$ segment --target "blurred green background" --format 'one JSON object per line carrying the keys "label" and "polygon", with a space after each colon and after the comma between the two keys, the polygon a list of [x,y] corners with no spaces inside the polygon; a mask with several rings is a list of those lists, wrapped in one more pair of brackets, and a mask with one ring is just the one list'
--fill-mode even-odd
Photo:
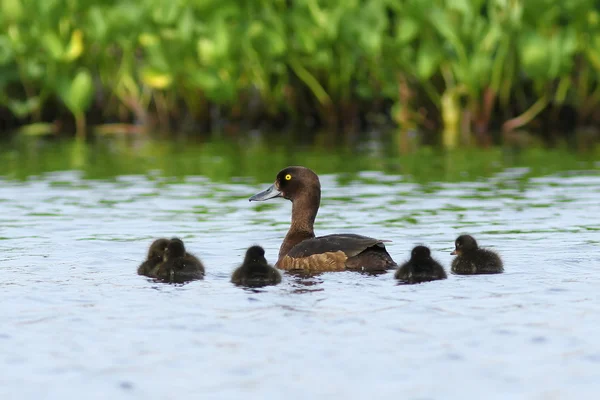
{"label": "blurred green background", "polygon": [[600,1],[587,0],[183,0],[0,0],[0,136],[15,131],[28,135],[48,134],[75,135],[159,132],[187,132],[199,136],[221,131],[233,136],[249,130],[325,130],[338,138],[378,127],[394,128],[400,149],[408,150],[414,140],[447,148],[504,143],[553,143],[573,137],[581,149],[598,145],[600,115]]}

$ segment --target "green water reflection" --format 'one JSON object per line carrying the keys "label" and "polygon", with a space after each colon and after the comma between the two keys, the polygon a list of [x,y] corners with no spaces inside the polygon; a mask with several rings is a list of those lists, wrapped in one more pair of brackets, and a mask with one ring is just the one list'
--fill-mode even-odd
{"label": "green water reflection", "polygon": [[[63,139],[18,137],[12,141],[0,143],[0,175],[6,179],[23,180],[48,172],[70,170],[81,170],[85,179],[109,179],[123,175],[167,176],[177,181],[188,175],[203,175],[218,183],[246,178],[251,182],[267,182],[272,180],[276,171],[288,165],[303,165],[311,167],[320,174],[338,173],[339,184],[357,180],[369,183],[372,178],[355,175],[361,171],[379,171],[402,176],[406,180],[423,184],[421,190],[426,193],[436,192],[440,187],[434,182],[453,182],[468,181],[491,176],[507,168],[516,167],[527,167],[528,171],[519,179],[566,171],[600,169],[600,149],[579,153],[563,148],[532,148],[518,151],[502,148],[478,149],[462,149],[450,152],[424,147],[407,154],[399,154],[391,138],[358,142],[352,145],[296,144],[266,137],[248,135],[241,139],[213,139],[208,141],[188,140],[169,141],[142,136],[128,137],[102,137],[91,143]],[[70,186],[72,182],[56,181],[54,185]],[[485,190],[477,195],[487,196]],[[396,180],[390,180],[387,184],[394,184]],[[497,185],[494,190],[503,189]]]}

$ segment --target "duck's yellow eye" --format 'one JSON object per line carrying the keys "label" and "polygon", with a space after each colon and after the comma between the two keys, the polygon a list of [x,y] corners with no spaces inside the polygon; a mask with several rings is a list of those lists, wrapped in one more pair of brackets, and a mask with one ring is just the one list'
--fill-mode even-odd
{"label": "duck's yellow eye", "polygon": [[287,174],[285,177],[285,180],[289,181],[289,179],[290,181],[292,177],[291,174]]}

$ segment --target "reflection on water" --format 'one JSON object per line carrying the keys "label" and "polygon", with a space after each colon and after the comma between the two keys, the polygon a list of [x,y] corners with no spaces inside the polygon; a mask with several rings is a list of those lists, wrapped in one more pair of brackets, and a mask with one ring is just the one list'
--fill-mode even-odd
{"label": "reflection on water", "polygon": [[[408,181],[422,183],[422,191],[435,191],[440,182],[460,182],[490,177],[502,172],[508,167],[527,167],[527,175],[538,176],[564,171],[573,171],[597,167],[600,156],[600,147],[579,154],[560,149],[542,149],[516,150],[496,148],[490,149],[465,149],[448,153],[426,147],[409,154],[399,154],[392,137],[386,136],[372,138],[365,136],[355,144],[336,147],[307,143],[290,143],[282,136],[267,136],[249,135],[235,141],[224,138],[210,141],[166,141],[139,136],[108,138],[100,137],[88,144],[71,140],[45,139],[19,137],[11,142],[0,142],[0,176],[21,180],[53,171],[80,170],[86,179],[113,179],[118,176],[139,175],[168,184],[180,181],[187,176],[203,176],[214,182],[240,183],[253,181],[268,182],[273,180],[273,172],[286,165],[309,165],[320,174],[337,174],[336,179],[340,185],[353,182],[391,185]],[[365,171],[379,171],[393,175],[382,178],[358,173]],[[55,185],[73,185],[68,181],[55,181]],[[520,179],[503,183],[508,185],[519,184]]]}
{"label": "reflection on water", "polygon": [[[559,151],[532,150],[512,159],[500,150],[443,154],[426,151],[401,157],[383,145],[375,152],[334,151],[252,143],[229,145],[225,142],[178,145],[145,142],[123,143],[115,140],[84,147],[70,142],[37,142],[35,147],[3,146],[0,150],[0,303],[0,398],[161,398],[186,397],[275,399],[391,397],[426,398],[595,398],[600,388],[597,376],[600,348],[597,326],[600,253],[600,174],[597,159]],[[507,269],[503,275],[449,276],[447,280],[398,287],[391,273],[374,276],[342,271],[310,277],[284,275],[282,284],[250,291],[230,284],[230,273],[242,262],[247,246],[260,243],[273,263],[290,220],[290,203],[283,200],[254,205],[246,199],[273,180],[278,169],[290,164],[308,165],[321,174],[323,197],[315,228],[318,234],[353,232],[393,241],[386,247],[398,263],[407,259],[414,244],[424,243],[449,272],[453,242],[460,232],[472,233],[483,246],[499,251]],[[206,279],[183,285],[160,284],[135,273],[153,238],[179,236],[207,267]]]}

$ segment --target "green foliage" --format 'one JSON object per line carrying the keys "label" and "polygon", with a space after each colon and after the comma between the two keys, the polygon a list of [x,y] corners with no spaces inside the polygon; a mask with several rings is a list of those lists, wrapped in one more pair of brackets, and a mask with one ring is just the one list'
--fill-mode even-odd
{"label": "green foliage", "polygon": [[[82,124],[93,105],[102,111],[103,120],[137,120],[146,123],[153,115],[176,117],[186,113],[197,119],[206,114],[210,103],[225,107],[232,113],[244,111],[256,96],[267,114],[307,112],[303,106],[310,103],[323,118],[332,115],[339,119],[352,104],[376,104],[388,99],[413,120],[397,117],[398,124],[424,125],[416,110],[427,108],[430,120],[442,121],[443,142],[449,147],[457,145],[461,129],[487,130],[496,102],[505,110],[502,119],[526,113],[528,122],[551,103],[575,107],[584,122],[595,119],[600,96],[600,15],[596,0],[513,0],[135,0],[0,0],[0,105],[25,122],[40,122],[42,111],[62,106]],[[521,121],[513,121],[507,128],[523,125]],[[411,92],[402,98],[403,88]]]}

